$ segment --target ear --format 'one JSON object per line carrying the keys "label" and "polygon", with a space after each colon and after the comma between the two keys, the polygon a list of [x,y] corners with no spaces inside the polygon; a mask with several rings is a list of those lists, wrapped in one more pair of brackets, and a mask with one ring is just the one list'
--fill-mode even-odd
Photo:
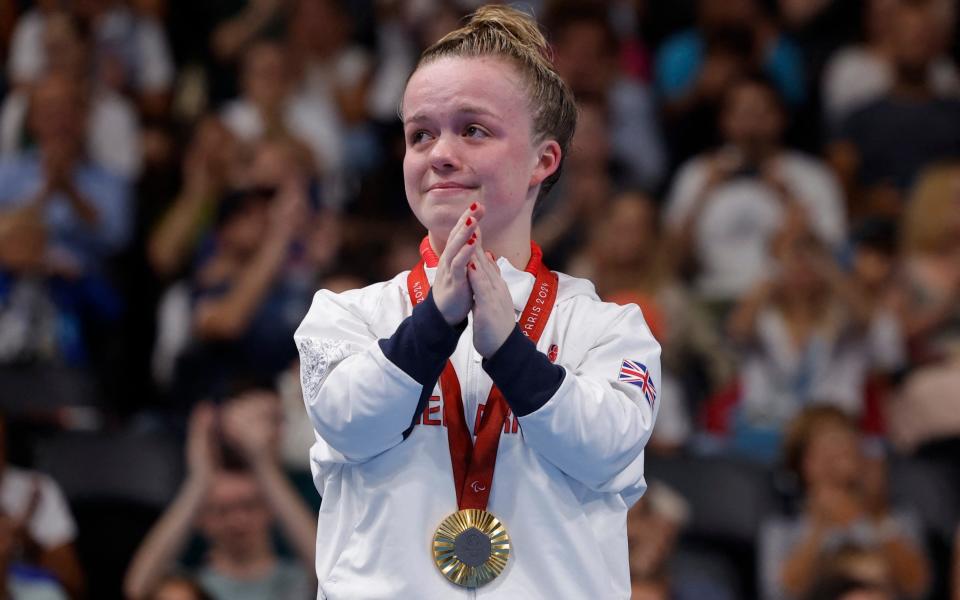
{"label": "ear", "polygon": [[539,185],[559,168],[562,155],[562,151],[559,144],[556,140],[548,139],[540,143],[537,148],[537,162],[534,167],[529,184],[531,188]]}

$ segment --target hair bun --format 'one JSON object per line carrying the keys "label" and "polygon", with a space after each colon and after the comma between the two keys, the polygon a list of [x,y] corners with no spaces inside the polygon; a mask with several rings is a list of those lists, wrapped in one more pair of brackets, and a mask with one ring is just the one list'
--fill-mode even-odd
{"label": "hair bun", "polygon": [[476,10],[469,18],[463,29],[476,31],[478,34],[485,30],[508,37],[512,43],[521,48],[526,52],[536,54],[548,62],[552,62],[552,53],[546,38],[540,30],[536,21],[531,15],[514,8],[502,5],[485,5]]}

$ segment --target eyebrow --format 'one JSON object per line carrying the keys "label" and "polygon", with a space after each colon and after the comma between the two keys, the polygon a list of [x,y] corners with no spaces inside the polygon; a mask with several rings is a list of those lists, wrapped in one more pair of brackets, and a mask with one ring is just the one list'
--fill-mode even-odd
{"label": "eyebrow", "polygon": [[[457,107],[456,110],[457,113],[464,113],[472,115],[488,116],[494,118],[501,118],[497,114],[485,108],[474,105],[469,105],[465,104]],[[418,112],[403,121],[405,125],[408,123],[418,123],[428,121],[430,118],[426,115]]]}

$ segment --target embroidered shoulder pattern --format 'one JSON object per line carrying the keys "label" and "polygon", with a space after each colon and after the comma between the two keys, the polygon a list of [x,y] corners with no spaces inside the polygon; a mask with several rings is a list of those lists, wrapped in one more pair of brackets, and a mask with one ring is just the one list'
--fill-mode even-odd
{"label": "embroidered shoulder pattern", "polygon": [[308,399],[315,397],[328,372],[329,368],[344,358],[347,353],[347,342],[326,339],[322,340],[317,340],[309,338],[301,338],[297,342],[301,362],[300,367],[301,385],[304,397]]}

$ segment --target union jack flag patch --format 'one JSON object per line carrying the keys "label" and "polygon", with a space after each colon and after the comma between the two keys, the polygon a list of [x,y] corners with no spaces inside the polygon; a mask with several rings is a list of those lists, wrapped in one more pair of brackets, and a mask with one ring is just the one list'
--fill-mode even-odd
{"label": "union jack flag patch", "polygon": [[657,392],[653,381],[651,372],[641,363],[632,360],[624,359],[621,365],[618,377],[619,381],[631,384],[640,387],[643,394],[651,408],[653,408],[656,400]]}

